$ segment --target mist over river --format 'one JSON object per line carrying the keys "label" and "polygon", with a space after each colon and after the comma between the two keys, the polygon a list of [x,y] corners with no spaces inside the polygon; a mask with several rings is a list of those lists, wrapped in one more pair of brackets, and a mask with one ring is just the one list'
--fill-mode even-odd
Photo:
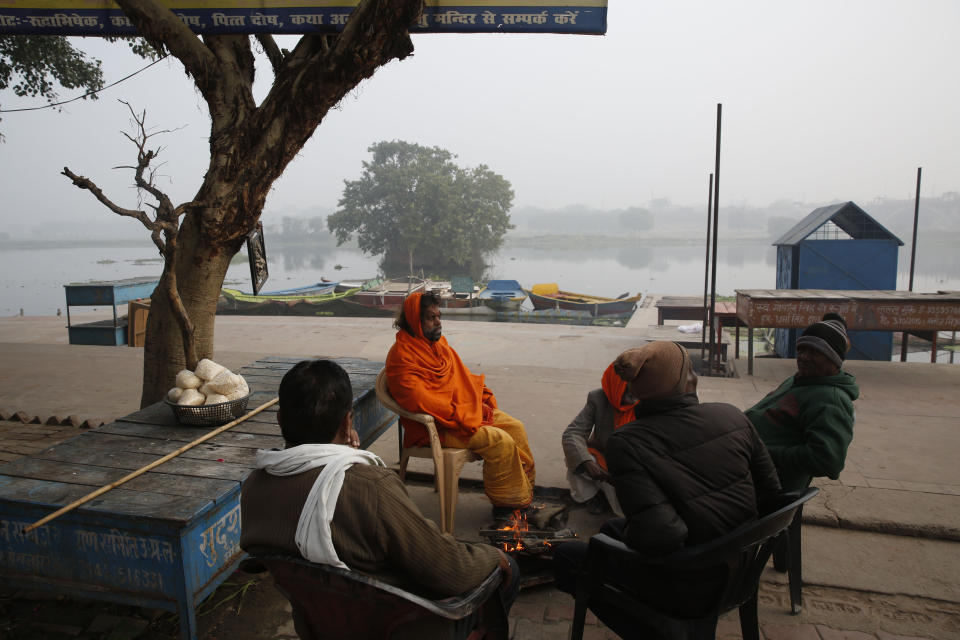
{"label": "mist over river", "polygon": [[[639,240],[629,245],[623,242],[580,243],[564,235],[562,242],[550,242],[551,235],[532,240],[508,238],[504,247],[490,259],[489,278],[515,279],[527,287],[543,282],[556,282],[565,290],[615,297],[625,292],[688,295],[703,295],[705,248],[702,243],[662,240]],[[28,244],[8,241],[0,249],[0,315],[52,315],[65,310],[64,284],[161,275],[162,262],[154,246],[129,242],[118,246],[72,246],[65,244]],[[319,249],[304,245],[273,245],[267,237],[269,277],[264,289],[268,291],[311,284],[326,278],[333,280],[369,278],[378,272],[378,259],[349,248]],[[775,289],[775,247],[765,240],[731,240],[721,243],[718,250],[717,295],[733,295],[735,289]],[[923,243],[918,247],[914,283],[914,291],[960,290],[960,254],[952,243]],[[230,265],[224,285],[251,292],[249,266],[243,249]],[[898,289],[907,289],[910,257],[909,244],[900,250]],[[71,313],[85,310],[71,307]]]}

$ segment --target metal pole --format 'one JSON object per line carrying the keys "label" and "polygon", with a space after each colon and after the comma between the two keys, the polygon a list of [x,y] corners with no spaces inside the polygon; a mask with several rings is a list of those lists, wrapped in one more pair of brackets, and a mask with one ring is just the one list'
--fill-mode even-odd
{"label": "metal pole", "polygon": [[706,242],[705,269],[704,287],[703,308],[704,311],[703,318],[700,363],[705,362],[704,351],[706,343],[707,327],[709,319],[709,313],[707,304],[710,268],[711,242],[711,222],[713,190],[713,174],[711,173],[709,177],[707,219]]}
{"label": "metal pole", "polygon": [[[714,180],[713,215],[713,238],[711,288],[709,312],[711,343],[710,355],[712,364],[714,355],[714,338],[713,329],[715,321],[716,277],[717,251],[718,225],[718,210],[720,175],[721,124],[722,118],[722,104],[717,103],[717,112],[716,145]],[[719,370],[719,344],[716,349],[717,361],[717,367]]]}
{"label": "metal pole", "polygon": [[[913,292],[915,260],[916,247],[917,243],[918,223],[922,167],[918,167],[917,172],[917,179],[913,231],[911,253],[909,279],[908,291]],[[907,358],[908,348],[908,332],[903,332],[901,348],[900,361],[905,362]]]}

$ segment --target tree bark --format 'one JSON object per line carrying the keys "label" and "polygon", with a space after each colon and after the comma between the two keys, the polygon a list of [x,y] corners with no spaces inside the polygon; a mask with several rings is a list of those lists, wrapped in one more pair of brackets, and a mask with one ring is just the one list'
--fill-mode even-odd
{"label": "tree bark", "polygon": [[[334,36],[304,35],[292,52],[280,59],[270,56],[276,75],[272,89],[259,106],[253,98],[253,60],[249,36],[211,36],[199,39],[159,0],[116,0],[138,30],[155,48],[168,50],[181,61],[207,103],[211,115],[210,160],[205,179],[186,211],[180,227],[174,270],[177,289],[194,328],[198,358],[213,357],[215,308],[230,259],[242,246],[246,235],[255,227],[272,184],[309,139],[328,111],[355,87],[391,59],[403,59],[414,50],[407,30],[419,16],[424,0],[361,0],[342,32]],[[144,376],[141,407],[159,401],[172,385],[177,372],[187,365],[181,332],[168,299],[159,287],[152,297],[144,355]]]}
{"label": "tree bark", "polygon": [[[195,219],[184,221],[181,226],[173,269],[180,298],[187,311],[193,326],[197,360],[214,356],[214,326],[217,301],[223,281],[233,253],[217,252],[213,253],[199,241],[200,237]],[[181,328],[165,290],[167,283],[163,278],[151,297],[151,308],[147,324],[147,338],[145,342],[141,408],[161,399],[172,386],[177,373],[184,368],[194,369],[197,363],[188,361]]]}

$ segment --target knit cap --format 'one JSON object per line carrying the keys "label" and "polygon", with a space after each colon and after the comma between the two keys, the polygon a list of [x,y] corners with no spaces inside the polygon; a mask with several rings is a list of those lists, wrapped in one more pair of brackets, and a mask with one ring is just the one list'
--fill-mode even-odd
{"label": "knit cap", "polygon": [[824,315],[824,320],[815,323],[806,328],[797,341],[797,346],[805,345],[822,353],[837,367],[841,367],[849,346],[849,341],[846,330],[846,326],[842,319],[836,314],[830,314]]}
{"label": "knit cap", "polygon": [[686,350],[676,342],[662,341],[653,341],[639,348],[630,349],[620,354],[613,364],[615,372],[626,382],[631,393],[640,400],[683,393],[687,383],[687,378],[692,364]]}

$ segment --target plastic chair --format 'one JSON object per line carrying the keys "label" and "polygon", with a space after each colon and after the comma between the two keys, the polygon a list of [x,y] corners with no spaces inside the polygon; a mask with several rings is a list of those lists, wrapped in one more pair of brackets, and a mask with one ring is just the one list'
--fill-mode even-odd
{"label": "plastic chair", "polygon": [[[645,557],[619,541],[601,533],[591,538],[585,564],[587,570],[577,578],[575,611],[570,637],[574,640],[582,639],[586,611],[589,599],[594,598],[609,604],[658,629],[664,638],[715,639],[718,616],[732,610],[739,609],[742,636],[744,640],[759,640],[757,597],[760,576],[781,533],[788,528],[800,506],[819,492],[815,487],[800,493],[784,494],[788,503],[769,514],[747,523],[720,538],[658,558]],[[638,574],[653,569],[660,571],[691,571],[726,566],[726,576],[715,602],[708,606],[705,614],[697,618],[680,618],[654,608],[615,583],[604,582],[603,570],[609,563],[626,568],[624,575]]]}
{"label": "plastic chair", "polygon": [[[273,550],[252,550],[273,576],[276,587],[290,601],[297,635],[304,640],[326,639],[349,640],[366,640],[373,638],[415,637],[423,633],[423,623],[429,624],[429,636],[433,638],[458,639],[507,638],[508,622],[497,591],[502,581],[500,568],[495,569],[476,589],[459,596],[436,600],[425,598],[362,573],[309,562],[303,559],[280,554]],[[490,606],[483,606],[490,599]]]}
{"label": "plastic chair", "polygon": [[430,440],[430,447],[402,447],[402,429],[401,427],[400,480],[404,480],[408,462],[410,457],[432,459],[434,463],[435,485],[439,500],[441,517],[441,531],[453,534],[455,513],[458,496],[459,476],[464,465],[468,462],[479,460],[479,456],[467,449],[442,447],[434,420],[430,415],[410,412],[400,407],[391,395],[387,387],[385,370],[381,370],[376,379],[375,392],[378,399],[383,406],[400,416],[424,424]]}
{"label": "plastic chair", "polygon": [[797,510],[793,520],[781,536],[773,551],[774,567],[777,571],[787,573],[792,615],[797,615],[801,613],[802,607],[802,558],[801,554],[802,544],[801,528],[803,508],[802,504]]}

